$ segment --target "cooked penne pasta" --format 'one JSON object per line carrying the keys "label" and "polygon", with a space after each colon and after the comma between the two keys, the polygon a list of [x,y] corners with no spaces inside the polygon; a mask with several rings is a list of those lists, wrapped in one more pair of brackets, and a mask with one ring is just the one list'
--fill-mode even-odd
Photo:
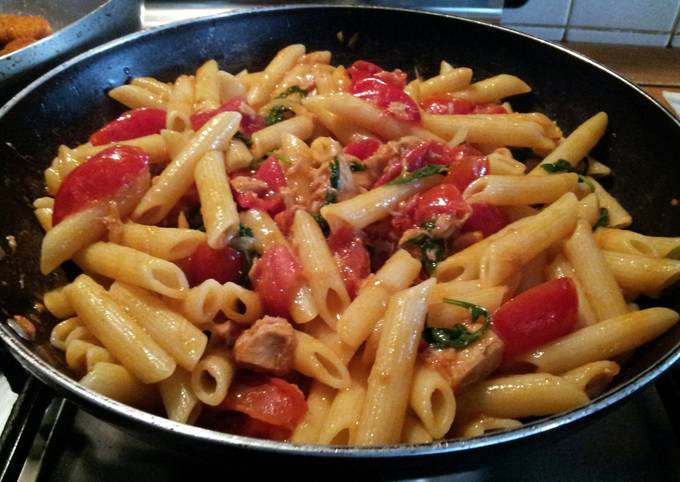
{"label": "cooked penne pasta", "polygon": [[401,291],[393,296],[385,314],[385,320],[375,358],[368,381],[367,389],[355,441],[356,445],[383,445],[399,442],[410,394],[412,377],[414,372],[418,335],[424,326],[428,296],[435,282],[431,279],[406,290]]}
{"label": "cooked penne pasta", "polygon": [[[636,299],[639,293],[654,298],[680,278],[680,237],[649,236],[621,229],[633,223],[630,214],[598,181],[613,170],[590,157],[607,130],[607,114],[600,111],[564,137],[562,126],[543,112],[516,112],[524,103],[504,99],[532,91],[528,84],[508,72],[472,81],[473,69],[441,61],[437,75],[423,77],[418,70],[387,70],[364,59],[347,66],[331,64],[331,51],[307,51],[302,43],[283,47],[262,71],[238,71],[209,59],[169,83],[141,76],[109,93],[129,108],[152,108],[118,117],[79,144],[65,137],[44,173],[48,197],[37,198],[31,207],[45,232],[39,269],[48,274],[70,259],[85,272],[70,283],[47,292],[34,307],[55,317],[49,340],[66,367],[86,387],[180,423],[297,443],[366,446],[425,443],[515,429],[532,419],[575,409],[606,392],[636,348],[661,336],[678,322],[680,314]],[[8,321],[30,338],[35,313],[9,315]],[[535,93],[536,106],[552,105],[542,91]],[[340,31],[338,38],[352,48],[359,36],[346,40]],[[8,249],[18,252],[15,238],[7,236]]]}
{"label": "cooked penne pasta", "polygon": [[143,383],[155,383],[168,377],[175,371],[176,363],[126,311],[99,285],[86,275],[81,275],[65,289],[67,297],[83,324],[109,351],[126,368]]}
{"label": "cooked penne pasta", "polygon": [[167,261],[127,247],[105,242],[98,242],[79,252],[75,258],[76,263],[83,269],[91,273],[99,274],[111,279],[117,280],[147,289],[171,298],[183,298],[188,287],[188,283],[185,275],[176,265]]}
{"label": "cooked penne pasta", "polygon": [[646,343],[663,333],[677,323],[679,316],[675,311],[665,308],[651,308],[643,310],[630,312],[575,331],[555,341],[539,347],[536,351],[528,353],[508,362],[507,367],[512,366],[552,373],[562,373],[589,363],[618,356]]}

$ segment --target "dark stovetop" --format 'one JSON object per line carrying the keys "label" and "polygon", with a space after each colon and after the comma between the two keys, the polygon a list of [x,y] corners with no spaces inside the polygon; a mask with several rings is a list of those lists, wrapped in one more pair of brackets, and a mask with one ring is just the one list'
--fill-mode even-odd
{"label": "dark stovetop", "polygon": [[[2,480],[39,481],[179,481],[195,478],[199,466],[208,480],[253,478],[253,467],[241,467],[227,455],[221,460],[154,445],[98,419],[63,399],[55,398],[37,381],[30,379],[24,387],[2,438],[0,474],[6,475]],[[510,480],[549,481],[680,481],[680,434],[677,423],[678,387],[671,378],[665,378],[612,409],[609,413],[577,430],[562,430],[559,437],[552,437],[540,445],[511,445],[500,450],[489,463],[474,470],[427,478],[428,467],[423,467],[423,478],[408,480],[463,481]],[[288,480],[279,474],[276,480]],[[361,481],[361,473],[354,476]]]}

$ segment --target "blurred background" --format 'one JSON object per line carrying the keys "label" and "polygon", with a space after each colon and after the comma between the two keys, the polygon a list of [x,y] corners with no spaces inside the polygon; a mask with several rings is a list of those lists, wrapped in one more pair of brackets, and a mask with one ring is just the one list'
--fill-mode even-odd
{"label": "blurred background", "polygon": [[389,0],[309,2],[259,1],[248,0],[239,2],[209,1],[168,1],[146,0],[143,21],[146,26],[157,25],[181,18],[209,14],[237,9],[276,4],[308,3],[355,4],[401,7],[448,13],[493,22],[553,41],[608,43],[661,47],[680,47],[680,32],[678,25],[680,17],[680,0],[448,0]]}

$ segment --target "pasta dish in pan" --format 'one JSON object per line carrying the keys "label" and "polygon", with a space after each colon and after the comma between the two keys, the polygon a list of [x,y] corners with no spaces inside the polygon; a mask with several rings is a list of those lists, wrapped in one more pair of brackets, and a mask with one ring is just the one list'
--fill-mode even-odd
{"label": "pasta dish in pan", "polygon": [[679,238],[646,236],[627,230],[633,219],[597,180],[611,170],[588,155],[607,130],[607,114],[596,113],[568,134],[542,112],[516,113],[505,99],[532,91],[530,86],[515,76],[503,73],[473,82],[473,70],[442,61],[439,75],[409,80],[405,73],[360,60],[347,67],[332,65],[330,51],[309,51],[297,43],[280,50],[263,71],[230,74],[212,60],[169,83],[143,76],[111,90],[108,95],[130,109],[73,148],[62,145],[45,175],[48,196],[34,200],[35,214],[45,230],[40,267],[45,275],[70,259],[83,271],[72,283],[44,295],[44,306],[60,321],[53,329],[50,343],[63,352],[68,367],[84,386],[117,400],[176,420],[230,433],[301,443],[367,445],[419,443],[519,427],[526,418],[546,416],[582,406],[604,391],[619,371],[621,357],[665,332],[678,321],[678,313],[663,307],[641,309],[633,302],[638,295],[654,296],[680,277]]}

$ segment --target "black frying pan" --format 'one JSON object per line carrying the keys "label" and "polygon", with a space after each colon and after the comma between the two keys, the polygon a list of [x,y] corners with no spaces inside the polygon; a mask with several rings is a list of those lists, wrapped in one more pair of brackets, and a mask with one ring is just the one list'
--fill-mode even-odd
{"label": "black frying pan", "polygon": [[[475,68],[477,78],[502,72],[517,75],[534,87],[534,92],[513,100],[516,110],[545,112],[567,132],[601,109],[609,113],[610,128],[594,155],[613,168],[615,175],[608,186],[634,216],[636,231],[660,235],[680,235],[680,209],[670,203],[678,194],[680,138],[679,122],[635,86],[582,56],[525,35],[471,21],[437,15],[395,10],[348,7],[306,7],[263,10],[194,21],[133,35],[86,54],[57,69],[30,86],[0,111],[0,173],[5,185],[0,191],[0,239],[14,234],[19,247],[0,262],[0,306],[4,316],[32,313],[33,305],[43,292],[64,283],[67,277],[62,270],[44,278],[37,270],[41,231],[33,216],[30,201],[43,194],[42,170],[49,164],[59,144],[75,145],[85,141],[92,129],[112,119],[123,109],[104,95],[107,90],[137,76],[153,75],[167,81],[184,72],[195,70],[206,58],[214,58],[230,72],[263,68],[279,48],[294,42],[304,42],[309,50],[330,49],[337,64],[366,58],[388,69],[399,67],[428,76],[436,72],[441,59]],[[366,449],[299,446],[222,434],[175,423],[133,409],[82,389],[63,373],[63,367],[45,342],[53,321],[39,314],[38,344],[23,343],[5,324],[0,325],[0,336],[19,361],[38,378],[82,407],[137,434],[202,453],[229,454],[229,468],[242,462],[250,469],[274,467],[268,463],[274,458],[277,470],[291,468],[298,475],[323,464],[325,474],[344,468],[365,475],[371,470],[402,476],[458,469],[481,463],[500,449],[509,450],[520,441],[539,445],[564,426],[574,429],[653,380],[680,357],[680,325],[636,353],[610,391],[586,407],[527,424],[520,429],[472,439],[447,441],[424,446],[400,446]],[[654,303],[680,309],[676,289]],[[342,30],[345,42],[337,40]]]}

